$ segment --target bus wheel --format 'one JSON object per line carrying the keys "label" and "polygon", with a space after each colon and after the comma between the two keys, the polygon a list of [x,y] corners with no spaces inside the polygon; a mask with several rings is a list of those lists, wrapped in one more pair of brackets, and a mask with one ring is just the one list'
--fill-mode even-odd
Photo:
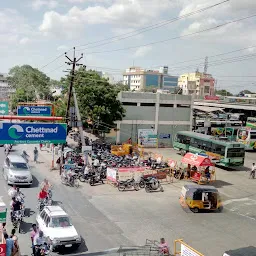
{"label": "bus wheel", "polygon": [[180,152],[181,156],[185,156],[186,152],[186,151],[182,149]]}

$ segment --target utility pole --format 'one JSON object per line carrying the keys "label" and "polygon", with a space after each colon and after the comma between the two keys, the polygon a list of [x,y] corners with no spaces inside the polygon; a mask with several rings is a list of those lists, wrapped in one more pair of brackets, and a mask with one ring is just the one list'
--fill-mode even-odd
{"label": "utility pole", "polygon": [[[75,70],[76,66],[79,66],[78,62],[83,58],[83,54],[81,54],[80,58],[76,59],[75,46],[73,49],[73,60],[70,59],[67,55],[67,53],[65,53],[65,57],[70,61],[64,63],[71,65],[72,65],[71,74],[70,87],[69,85],[68,96],[67,106],[66,110],[65,121],[68,128],[69,116],[70,104],[71,102],[72,92],[74,80],[75,74]],[[63,143],[62,146],[61,154],[60,169],[60,176],[62,172],[62,167],[64,163],[63,162],[63,154],[65,145]]]}

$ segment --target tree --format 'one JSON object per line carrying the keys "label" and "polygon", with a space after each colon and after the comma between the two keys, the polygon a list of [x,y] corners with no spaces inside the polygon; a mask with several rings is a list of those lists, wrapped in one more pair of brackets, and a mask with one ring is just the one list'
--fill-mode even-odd
{"label": "tree", "polygon": [[153,86],[148,86],[143,89],[142,91],[145,92],[151,92],[156,93],[156,92],[158,88],[159,87],[155,86],[151,85]]}
{"label": "tree", "polygon": [[128,85],[124,85],[121,81],[119,82],[114,85],[113,85],[117,90],[118,92],[123,91],[129,91],[130,89]]}
{"label": "tree", "polygon": [[[125,111],[121,103],[117,98],[118,91],[114,85],[110,85],[106,79],[100,77],[97,72],[91,70],[87,71],[82,67],[75,73],[74,86],[76,91],[80,112],[83,120],[89,119],[93,122],[94,126],[98,126],[100,130],[108,131],[114,126],[114,122],[118,120],[122,120],[124,116]],[[66,77],[68,78],[62,78],[61,83],[67,88],[70,83],[71,76]]]}
{"label": "tree", "polygon": [[216,92],[216,95],[227,96],[233,96],[233,94],[224,89],[220,90],[216,90],[215,94]]}
{"label": "tree", "polygon": [[37,99],[46,99],[50,92],[50,78],[42,72],[28,65],[21,66],[16,66],[11,69],[8,77],[8,81],[10,85],[15,91],[12,98],[13,99],[12,106],[16,107],[17,103],[28,100],[33,101]]}

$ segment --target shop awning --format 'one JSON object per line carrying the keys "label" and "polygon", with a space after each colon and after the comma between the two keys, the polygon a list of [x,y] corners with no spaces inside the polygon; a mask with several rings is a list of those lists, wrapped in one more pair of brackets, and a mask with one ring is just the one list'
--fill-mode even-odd
{"label": "shop awning", "polygon": [[214,165],[208,157],[205,157],[203,156],[190,153],[187,153],[182,159],[182,163],[191,164],[192,166],[194,165],[198,167],[199,166],[214,166]]}

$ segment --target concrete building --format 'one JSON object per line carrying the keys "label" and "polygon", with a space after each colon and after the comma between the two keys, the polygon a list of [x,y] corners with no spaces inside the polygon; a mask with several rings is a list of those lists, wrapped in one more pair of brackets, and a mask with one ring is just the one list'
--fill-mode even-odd
{"label": "concrete building", "polygon": [[123,83],[124,85],[128,85],[132,91],[140,91],[146,88],[154,87],[171,91],[173,91],[177,88],[178,84],[178,77],[169,75],[168,72],[168,67],[164,66],[166,67],[162,67],[158,70],[151,70],[143,69],[139,67],[131,67],[127,69],[126,70],[123,74]]}
{"label": "concrete building", "polygon": [[131,138],[133,142],[138,142],[140,130],[153,130],[157,136],[157,146],[162,147],[171,147],[173,142],[174,137],[177,131],[188,131],[192,129],[192,113],[193,103],[192,96],[188,95],[164,94],[158,93],[126,92],[119,92],[118,98],[123,104],[126,111],[126,115],[123,120],[117,122],[117,142],[124,142]]}
{"label": "concrete building", "polygon": [[210,74],[206,74],[199,72],[196,72],[192,73],[187,73],[180,76],[178,82],[178,86],[181,88],[184,95],[193,95],[201,97],[203,97],[207,95],[213,96],[214,95],[214,91],[215,79]]}
{"label": "concrete building", "polygon": [[0,73],[0,98],[3,99],[8,99],[13,91],[8,83],[7,78],[7,74]]}

